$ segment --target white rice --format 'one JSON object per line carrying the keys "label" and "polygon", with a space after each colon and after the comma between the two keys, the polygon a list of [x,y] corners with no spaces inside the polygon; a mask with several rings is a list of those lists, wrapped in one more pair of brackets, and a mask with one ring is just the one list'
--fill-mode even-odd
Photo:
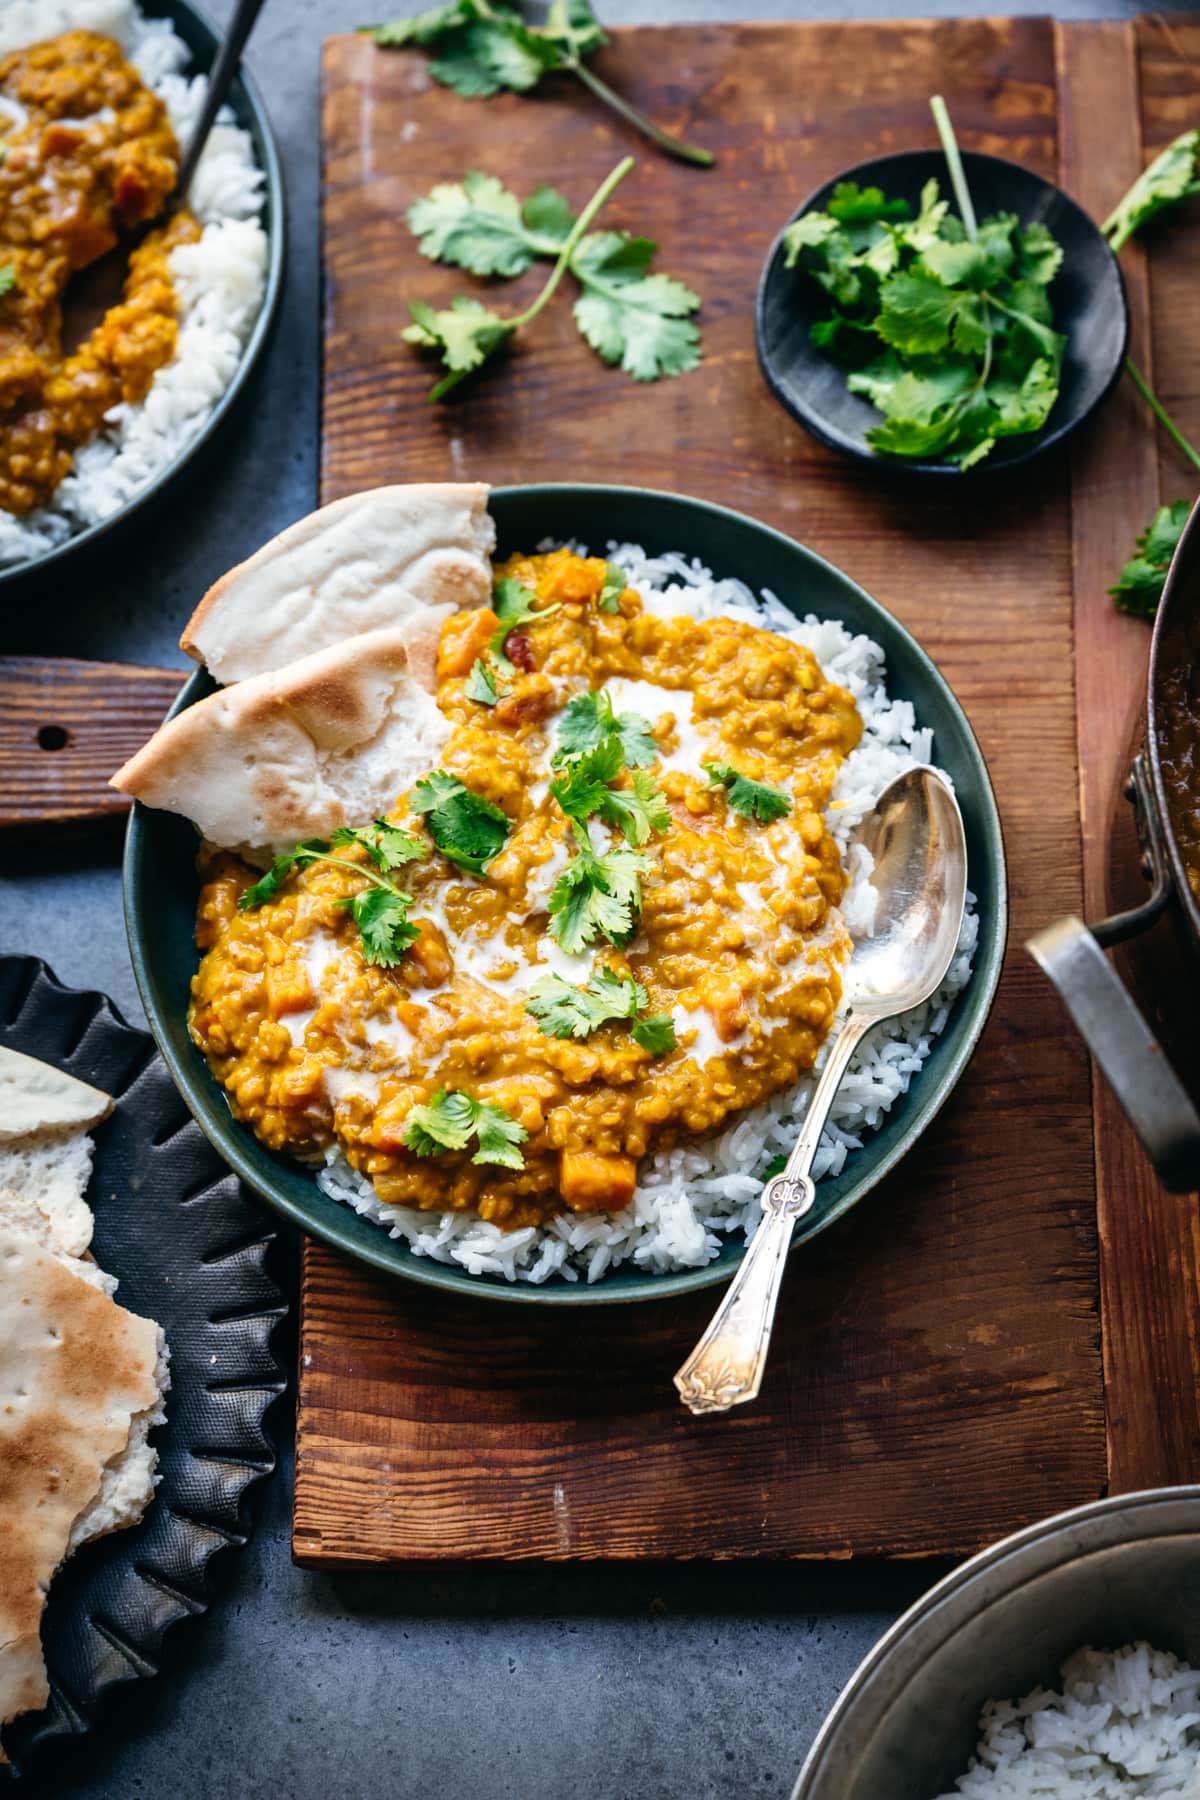
{"label": "white rice", "polygon": [[[634,1201],[620,1213],[562,1214],[543,1227],[506,1231],[470,1212],[432,1212],[386,1204],[336,1149],[317,1179],[324,1192],[384,1226],[421,1256],[514,1281],[542,1283],[551,1277],[592,1282],[626,1260],[650,1274],[703,1266],[719,1255],[724,1240],[736,1232],[751,1235],[761,1216],[759,1201],[765,1167],[792,1148],[814,1084],[812,1077],[734,1119],[718,1136],[659,1152],[644,1160]],[[892,778],[917,763],[933,763],[932,733],[919,725],[911,703],[887,697],[883,652],[870,638],[810,615],[802,623],[768,590],[759,597],[738,580],[716,580],[698,563],[678,554],[650,558],[637,546],[613,543],[609,549],[651,613],[733,618],[771,628],[811,649],[827,675],[851,691],[864,723],[863,739],[840,769],[828,815],[829,828],[845,851],[851,833]],[[943,986],[925,1005],[874,1030],[857,1050],[841,1083],[816,1157],[814,1177],[835,1177],[919,1072],[971,972],[979,921],[970,896],[956,955]],[[852,935],[870,924],[874,904],[866,858],[851,854],[842,914]]]}
{"label": "white rice", "polygon": [[1141,1641],[1111,1654],[1084,1648],[1062,1665],[1062,1692],[1037,1689],[1018,1702],[989,1701],[980,1720],[981,1739],[971,1768],[941,1800],[1135,1800],[1200,1800],[1200,1672]]}
{"label": "white rice", "polygon": [[[0,567],[44,554],[87,526],[112,516],[166,468],[199,432],[233,379],[262,303],[267,269],[267,238],[261,222],[264,176],[256,163],[250,134],[236,125],[227,107],[210,135],[189,195],[189,207],[204,228],[197,243],[178,246],[168,259],[180,304],[178,337],[174,357],[156,373],[144,401],[135,406],[119,404],[106,414],[106,431],[76,453],[72,468],[49,504],[19,518],[0,510]],[[191,53],[165,20],[145,19],[131,0],[0,0],[0,55],[73,28],[86,28],[116,39],[147,85],[163,100],[181,146],[186,144],[206,93],[206,77],[184,75]]]}

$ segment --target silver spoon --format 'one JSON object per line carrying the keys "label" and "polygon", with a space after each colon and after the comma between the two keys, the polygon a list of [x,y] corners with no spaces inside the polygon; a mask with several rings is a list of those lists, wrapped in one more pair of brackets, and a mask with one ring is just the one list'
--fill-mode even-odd
{"label": "silver spoon", "polygon": [[198,163],[217,115],[239,70],[242,52],[264,0],[239,0],[210,71],[204,104],[180,163],[171,203],[175,207],[184,203]]}
{"label": "silver spoon", "polygon": [[938,771],[921,765],[902,774],[885,789],[854,835],[875,860],[870,880],[878,896],[874,935],[859,940],[844,973],[846,1012],[812,1097],[799,1135],[784,1171],[768,1182],[762,1196],[763,1218],[706,1332],[673,1379],[684,1404],[695,1414],[721,1412],[757,1397],[764,1374],[772,1327],[794,1225],[812,1207],[815,1189],[810,1172],[830,1106],[856,1046],[871,1027],[921,1004],[933,994],[946,976],[959,937],[966,894],[966,852],[962,818],[950,785]]}

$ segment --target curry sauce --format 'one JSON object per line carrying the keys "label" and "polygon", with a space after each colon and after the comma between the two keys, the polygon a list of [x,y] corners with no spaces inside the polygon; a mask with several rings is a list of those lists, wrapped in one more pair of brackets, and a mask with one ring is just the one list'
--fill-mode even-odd
{"label": "curry sauce", "polygon": [[73,452],[95,434],[109,408],[144,398],[154,374],[175,352],[178,306],[167,261],[176,244],[197,239],[201,228],[185,211],[145,238],[132,253],[122,298],[72,353],[63,344],[63,299],[72,277],[158,214],[175,184],[180,152],[165,108],[110,39],[88,31],[72,31],[0,59],[0,263],[9,284],[0,299],[0,509],[20,515],[48,501],[70,469]]}
{"label": "curry sauce", "polygon": [[[496,573],[516,577],[558,612],[513,630],[505,648],[514,670],[494,707],[469,699],[464,684],[499,621],[488,609],[454,614],[441,630],[436,701],[453,725],[442,766],[504,810],[512,828],[503,848],[479,879],[464,874],[435,851],[402,871],[420,936],[394,970],[364,963],[358,933],[341,902],[361,885],[353,871],[315,863],[289,880],[273,901],[243,913],[236,901],[255,873],[226,853],[206,857],[196,933],[204,956],[194,980],[190,1027],[238,1115],[272,1148],[315,1158],[336,1144],[387,1202],[428,1209],[470,1209],[506,1228],[540,1223],[558,1212],[619,1208],[631,1198],[641,1157],[712,1129],[788,1086],[811,1069],[837,1007],[849,941],[837,911],[845,875],[823,817],[839,767],[862,733],[851,695],[827,681],[811,652],[789,640],[741,621],[651,614],[628,587],[611,615],[597,608],[607,564],[563,551],[512,560]],[[631,941],[569,956],[548,933],[547,898],[570,853],[568,823],[549,790],[557,717],[574,693],[604,688],[616,707],[649,720],[659,758],[649,771],[669,804],[670,826],[647,843],[641,917]],[[618,1027],[603,1026],[582,1041],[544,1036],[524,1006],[534,979],[552,972],[580,987],[600,965],[637,979],[655,1011],[673,1015],[677,1048],[655,1057]],[[420,1159],[401,1143],[409,1112],[445,1088],[498,1104],[527,1130],[522,1170],[475,1165],[464,1151]],[[794,802],[788,815],[765,825],[738,814],[701,765],[726,760],[750,778],[782,787]],[[401,796],[390,819],[420,831]]]}

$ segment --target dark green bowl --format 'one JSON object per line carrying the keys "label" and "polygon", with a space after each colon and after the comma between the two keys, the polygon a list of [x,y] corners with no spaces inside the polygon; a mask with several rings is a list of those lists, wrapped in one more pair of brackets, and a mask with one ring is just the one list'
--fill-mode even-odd
{"label": "dark green bowl", "polygon": [[[890,694],[910,699],[935,736],[935,759],[954,779],[966,826],[970,886],[977,897],[981,930],[973,975],[919,1076],[862,1149],[850,1155],[840,1176],[820,1183],[814,1209],[797,1230],[797,1243],[815,1234],[847,1211],[887,1173],[933,1119],[963,1072],[989,1012],[998,982],[1006,935],[1007,898],[1001,829],[987,769],[971,728],[943,677],[909,634],[856,584],[811,551],[742,515],[698,500],[640,489],[597,486],[550,485],[495,490],[490,505],[499,531],[499,555],[531,548],[544,539],[577,539],[599,548],[612,538],[643,543],[650,551],[684,550],[723,576],[738,576],[756,589],[769,588],[797,611],[837,619],[877,640],[886,653]],[[319,1190],[310,1172],[267,1149],[234,1117],[186,1027],[189,984],[198,962],[192,936],[197,892],[195,831],[185,819],[135,806],[129,827],[124,866],[125,911],[133,966],[153,1033],[184,1098],[210,1139],[239,1175],[288,1218],[338,1248],[384,1270],[464,1293],[525,1303],[597,1304],[671,1297],[728,1279],[744,1252],[741,1241],[726,1243],[717,1259],[702,1269],[653,1276],[622,1266],[591,1286],[554,1279],[541,1286],[482,1276],[425,1258]],[[172,709],[177,712],[213,690],[207,674],[195,674]]]}
{"label": "dark green bowl", "polygon": [[[261,307],[231,381],[202,427],[158,474],[110,516],[92,523],[46,552],[18,564],[0,567],[0,588],[46,572],[94,546],[101,539],[125,526],[135,512],[156,498],[220,428],[244,388],[268,340],[278,307],[285,269],[286,234],[284,178],[276,144],[261,95],[248,73],[243,70],[232,84],[227,101],[238,123],[250,133],[256,160],[265,177],[262,221],[268,242],[267,269]],[[200,10],[185,0],[138,0],[142,10],[148,17],[168,19],[177,35],[188,45],[192,60],[185,74],[208,73],[215,59],[221,35]]]}

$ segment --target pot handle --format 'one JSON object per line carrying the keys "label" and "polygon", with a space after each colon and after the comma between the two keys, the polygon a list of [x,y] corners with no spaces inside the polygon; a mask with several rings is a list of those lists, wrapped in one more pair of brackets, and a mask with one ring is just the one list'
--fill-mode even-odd
{"label": "pot handle", "polygon": [[1105,1076],[1169,1192],[1186,1192],[1200,1184],[1200,1116],[1102,947],[1142,930],[1161,913],[1170,895],[1170,879],[1160,825],[1143,757],[1139,754],[1131,772],[1129,793],[1137,812],[1147,871],[1155,886],[1145,905],[1090,928],[1074,915],[1059,920],[1030,939],[1026,946],[1057,990],[1094,1059]]}

